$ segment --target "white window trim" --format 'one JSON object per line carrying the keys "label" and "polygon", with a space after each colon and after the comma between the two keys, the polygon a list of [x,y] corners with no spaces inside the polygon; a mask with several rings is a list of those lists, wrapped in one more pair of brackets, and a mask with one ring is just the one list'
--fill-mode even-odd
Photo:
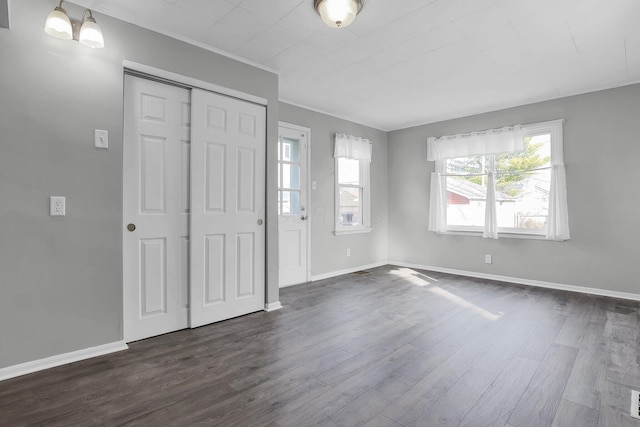
{"label": "white window trim", "polygon": [[364,233],[368,233],[372,231],[370,220],[370,162],[366,160],[359,160],[360,164],[360,179],[363,184],[355,187],[363,187],[362,214],[362,225],[358,226],[351,226],[345,227],[340,225],[340,187],[338,170],[339,158],[334,158],[334,179],[335,183],[334,187],[335,197],[335,210],[334,214],[335,222],[334,235],[338,236],[343,235],[348,235]]}
{"label": "white window trim", "polygon": [[[551,134],[551,155],[550,164],[563,163],[563,119],[523,125],[521,126],[523,138],[531,137],[543,134]],[[498,237],[541,240],[564,241],[556,239],[547,239],[547,230],[519,229],[498,227]],[[445,230],[437,232],[435,234],[448,235],[458,235],[483,237],[484,227],[480,226],[460,226],[446,225],[446,208],[445,211]],[[446,176],[446,160],[435,160],[435,172]],[[442,194],[446,195],[446,180],[442,180]]]}

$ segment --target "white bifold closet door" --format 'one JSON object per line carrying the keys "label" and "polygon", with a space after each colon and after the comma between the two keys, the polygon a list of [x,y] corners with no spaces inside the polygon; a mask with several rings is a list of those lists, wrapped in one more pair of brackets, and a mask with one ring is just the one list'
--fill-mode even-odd
{"label": "white bifold closet door", "polygon": [[191,192],[191,231],[190,326],[194,327],[264,309],[265,297],[265,148],[266,114],[265,107],[205,91],[194,89],[192,95]]}
{"label": "white bifold closet door", "polygon": [[189,327],[195,327],[264,309],[265,281],[265,148],[266,108],[262,106],[201,90],[182,88],[126,75],[123,159],[123,227],[124,339],[129,342]]}

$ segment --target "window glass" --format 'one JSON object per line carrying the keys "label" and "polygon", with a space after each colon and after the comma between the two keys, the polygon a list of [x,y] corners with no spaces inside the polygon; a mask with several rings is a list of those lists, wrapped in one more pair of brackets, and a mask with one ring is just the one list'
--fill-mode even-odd
{"label": "window glass", "polygon": [[446,160],[445,180],[446,184],[446,225],[454,227],[483,227],[485,222],[486,202],[489,172],[495,170],[495,182],[497,223],[499,228],[522,230],[546,230],[548,213],[550,184],[550,163],[551,135],[547,134],[526,137],[524,141],[524,150],[519,153],[471,156]]}
{"label": "window glass", "polygon": [[360,175],[360,160],[356,160],[343,158],[338,158],[338,183],[343,184],[360,185],[361,178]]}
{"label": "window glass", "polygon": [[358,226],[362,225],[362,188],[355,187],[340,187],[340,192],[339,197],[340,201],[339,212],[339,222],[341,226],[347,227]]}

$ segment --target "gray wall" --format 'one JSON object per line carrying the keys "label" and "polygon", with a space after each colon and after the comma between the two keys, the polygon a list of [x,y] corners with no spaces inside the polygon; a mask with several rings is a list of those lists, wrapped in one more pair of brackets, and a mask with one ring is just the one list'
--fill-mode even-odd
{"label": "gray wall", "polygon": [[[640,85],[634,85],[495,112],[391,132],[389,136],[389,172],[390,260],[564,284],[597,288],[623,292],[639,293],[638,264],[639,256],[637,232],[640,212]],[[429,190],[429,177],[434,165],[426,160],[426,139],[430,136],[438,136],[517,124],[538,122],[564,117],[564,147],[571,235],[571,240],[565,242],[513,239],[492,240],[466,236],[437,235],[427,230]],[[484,264],[484,254],[493,254],[493,265]]]}
{"label": "gray wall", "polygon": [[[375,263],[384,262],[388,259],[387,249],[388,243],[388,228],[387,133],[382,131],[327,115],[318,113],[280,102],[280,120],[286,122],[311,128],[311,180],[317,182],[317,190],[311,192],[311,274],[315,276]],[[356,135],[370,139],[373,143],[373,149],[371,169],[371,221],[373,229],[371,233],[336,236],[333,233],[335,225],[334,214],[335,198],[334,185],[334,136],[336,132]],[[346,256],[347,248],[351,249],[351,257]]]}
{"label": "gray wall", "polygon": [[[122,162],[123,60],[131,60],[266,98],[269,103],[267,111],[268,123],[267,178],[268,302],[278,301],[276,181],[278,101],[278,76],[99,14],[94,16],[104,32],[106,49],[92,50],[74,42],[66,42],[49,37],[43,31],[44,20],[56,3],[43,0],[21,0],[11,2],[11,30],[0,31],[0,198],[0,368],[23,362],[120,340],[122,336]],[[67,217],[48,217],[48,198],[51,194],[67,196]],[[93,132],[95,128],[109,130],[109,151],[93,148]],[[70,16],[79,18],[84,10],[67,3]]]}

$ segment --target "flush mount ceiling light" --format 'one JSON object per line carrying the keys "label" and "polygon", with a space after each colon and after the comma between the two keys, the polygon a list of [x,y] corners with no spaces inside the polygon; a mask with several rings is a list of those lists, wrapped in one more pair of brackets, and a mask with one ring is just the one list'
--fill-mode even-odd
{"label": "flush mount ceiling light", "polygon": [[343,28],[349,25],[354,21],[357,14],[359,13],[363,6],[363,0],[314,0],[314,7],[321,17],[322,19],[328,26],[336,28]]}
{"label": "flush mount ceiling light", "polygon": [[[93,17],[91,10],[87,9],[84,12],[82,21],[72,20],[67,14],[63,0],[60,0],[59,4],[48,16],[45,23],[44,31],[49,35],[56,38],[64,40],[78,40],[81,44],[93,48],[104,48],[104,39],[100,28]],[[80,27],[79,34],[76,30]]]}

